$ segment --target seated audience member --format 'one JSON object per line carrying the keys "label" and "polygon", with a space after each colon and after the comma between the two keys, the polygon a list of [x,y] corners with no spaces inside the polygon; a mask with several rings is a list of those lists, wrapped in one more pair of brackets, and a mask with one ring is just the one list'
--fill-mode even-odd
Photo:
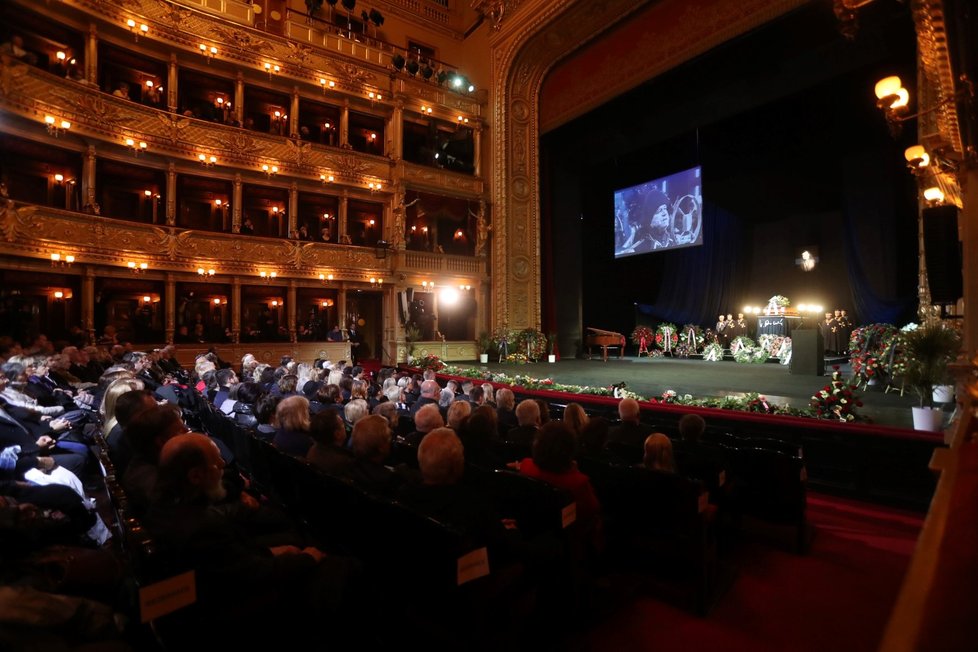
{"label": "seated audience member", "polygon": [[485,405],[476,409],[465,422],[458,434],[463,444],[467,463],[480,469],[488,470],[505,468],[506,461],[496,454],[492,447],[492,443],[497,437],[497,427],[495,409]]}
{"label": "seated audience member", "polygon": [[266,441],[272,441],[277,432],[276,418],[277,408],[281,398],[270,394],[265,394],[258,399],[256,403],[256,419],[258,424],[256,428],[256,436]]}
{"label": "seated audience member", "polygon": [[187,428],[182,420],[180,409],[171,403],[152,407],[137,414],[132,418],[123,434],[132,452],[132,456],[121,479],[132,509],[137,516],[143,515],[152,503],[154,487],[158,473],[159,455],[164,444],[173,437],[186,432]]}
{"label": "seated audience member", "polygon": [[651,427],[640,423],[640,408],[638,403],[635,399],[627,398],[620,401],[618,407],[621,422],[619,426],[611,430],[608,436],[606,447],[610,449],[614,448],[614,452],[621,455],[623,450],[629,454],[637,457],[641,455],[642,448],[647,437],[652,431]]}
{"label": "seated audience member", "polygon": [[485,394],[482,386],[473,386],[468,393],[468,400],[471,402],[473,409],[485,404]]}
{"label": "seated audience member", "polygon": [[418,410],[414,417],[415,429],[412,433],[408,434],[405,438],[408,444],[415,447],[419,446],[424,437],[434,429],[444,427],[445,423],[440,411],[437,406],[433,404],[429,404]]}
{"label": "seated audience member", "polygon": [[283,398],[295,396],[301,396],[301,394],[297,391],[298,379],[297,375],[290,373],[286,373],[279,378],[277,385],[279,391],[279,395]]}
{"label": "seated audience member", "polygon": [[314,443],[305,456],[307,460],[328,474],[338,476],[348,476],[353,466],[354,460],[353,453],[345,447],[347,439],[347,432],[342,420],[335,410],[325,410],[311,417],[310,430],[310,435]]}
{"label": "seated audience member", "polygon": [[419,410],[426,405],[433,404],[437,406],[440,393],[440,388],[438,384],[435,380],[424,380],[420,386],[420,395],[414,402],[412,406],[412,416],[416,415]]}
{"label": "seated audience member", "polygon": [[231,417],[240,425],[246,428],[252,429],[258,427],[258,421],[256,415],[256,406],[258,401],[266,394],[258,383],[252,381],[248,381],[239,384],[237,387],[237,399],[232,408]]}
{"label": "seated audience member", "polygon": [[349,401],[344,407],[343,410],[344,419],[348,426],[353,427],[360,420],[370,414],[368,403],[362,399],[357,399]]}
{"label": "seated audience member", "polygon": [[340,389],[338,385],[332,384],[324,384],[317,389],[314,398],[310,400],[310,411],[314,414],[328,410],[342,414],[343,410],[343,406],[340,400]]}
{"label": "seated audience member", "polygon": [[526,458],[519,463],[519,472],[565,490],[571,494],[576,502],[577,517],[583,524],[596,525],[600,516],[600,506],[588,477],[579,471],[573,457],[575,444],[573,434],[567,426],[561,422],[550,422],[541,429],[534,440],[532,457]]}
{"label": "seated audience member", "polygon": [[491,502],[484,492],[477,491],[462,481],[466,460],[462,442],[452,430],[447,428],[439,428],[432,431],[419,447],[418,458],[422,482],[403,486],[398,497],[430,517],[459,528],[490,544],[505,543],[507,539],[519,540],[518,531],[507,532],[516,526],[500,518]]}
{"label": "seated audience member", "polygon": [[[44,547],[51,545],[83,545],[87,543],[83,536],[97,523],[95,513],[89,510],[81,496],[69,487],[57,484],[39,486],[25,482],[3,479],[0,483],[0,553],[9,564],[15,557],[31,554]],[[3,460],[0,456],[0,476],[3,476]]]}
{"label": "seated audience member", "polygon": [[384,465],[390,454],[392,434],[387,420],[380,416],[370,415],[359,420],[353,428],[352,439],[352,448],[355,459],[354,465],[349,474],[356,484],[366,491],[377,494],[390,495],[405,481],[406,471],[401,468],[395,469]]}
{"label": "seated audience member", "polygon": [[649,435],[644,444],[644,449],[643,466],[651,470],[667,473],[676,473],[676,468],[673,457],[672,443],[668,436],[662,433],[654,433]]}
{"label": "seated audience member", "polygon": [[564,410],[562,421],[567,424],[575,435],[575,440],[579,442],[582,432],[588,424],[589,418],[580,404],[576,403],[569,403]]}
{"label": "seated audience member", "polygon": [[540,416],[540,410],[539,405],[534,399],[525,399],[518,404],[515,412],[518,424],[518,426],[508,431],[505,437],[506,441],[528,447],[532,445],[535,437],[539,430]]}
{"label": "seated audience member", "polygon": [[500,438],[504,438],[510,429],[517,427],[519,424],[515,412],[515,397],[512,391],[507,388],[500,388],[496,393],[496,404],[497,418]]}
{"label": "seated audience member", "polygon": [[487,382],[482,384],[481,387],[482,388],[486,404],[496,409],[495,393],[493,388],[491,384]]}
{"label": "seated audience member", "polygon": [[214,396],[212,404],[221,409],[224,402],[228,399],[228,395],[232,387],[237,386],[239,383],[237,376],[233,370],[229,368],[225,368],[215,371],[215,378],[217,385],[217,391]]}
{"label": "seated audience member", "polygon": [[609,430],[609,425],[607,420],[602,417],[595,417],[589,419],[587,424],[582,431],[578,441],[579,445],[579,452],[590,457],[600,457],[604,454],[604,450]]}
{"label": "seated audience member", "polygon": [[123,475],[132,456],[132,451],[128,441],[124,435],[124,431],[133,418],[142,411],[156,407],[157,403],[153,393],[146,389],[130,391],[123,394],[115,401],[115,415],[117,423],[105,439],[108,446],[110,458],[115,466],[119,478]]}
{"label": "seated audience member", "polygon": [[550,421],[550,406],[544,399],[537,398],[533,399],[537,404],[539,408],[539,426],[542,426]]}
{"label": "seated audience member", "polygon": [[447,418],[447,426],[457,433],[459,432],[465,422],[469,417],[472,411],[472,404],[468,401],[464,399],[459,399],[451,403],[448,409]]}
{"label": "seated audience member", "polygon": [[[688,414],[682,417],[679,422],[680,441],[675,444],[678,460],[677,468],[688,477],[701,480],[711,493],[711,501],[721,505],[729,505],[726,501],[734,490],[732,484],[728,484],[726,470],[727,464],[721,452],[703,445],[699,443],[706,427],[706,423],[700,415]],[[723,487],[723,491],[717,490]]]}
{"label": "seated audience member", "polygon": [[397,428],[399,419],[397,403],[386,400],[385,401],[377,404],[371,411],[372,414],[381,416],[388,420],[392,430]]}
{"label": "seated audience member", "polygon": [[451,388],[446,387],[440,390],[438,401],[438,405],[444,416],[447,416],[448,409],[455,399],[455,395]]}
{"label": "seated audience member", "polygon": [[283,452],[302,457],[306,455],[313,442],[309,435],[310,424],[309,401],[301,396],[288,396],[279,403],[276,410],[276,421],[278,429],[272,441],[273,445]]}
{"label": "seated audience member", "polygon": [[[206,621],[191,627],[195,644],[203,641],[223,647],[229,645],[249,647],[258,640],[296,643],[313,635],[312,631],[295,631],[303,626],[341,629],[349,624],[340,618],[343,608],[353,608],[347,591],[356,568],[341,557],[327,556],[316,548],[290,546],[264,547],[245,535],[226,515],[212,507],[224,498],[226,491],[222,483],[223,461],[213,441],[200,433],[176,435],[162,447],[157,488],[158,499],[146,519],[147,527],[158,541],[195,572],[197,602],[192,611],[175,616],[189,619],[193,613]],[[249,614],[253,617],[259,613],[265,623],[244,627],[240,619]],[[276,626],[280,622],[289,623],[289,627]]]}

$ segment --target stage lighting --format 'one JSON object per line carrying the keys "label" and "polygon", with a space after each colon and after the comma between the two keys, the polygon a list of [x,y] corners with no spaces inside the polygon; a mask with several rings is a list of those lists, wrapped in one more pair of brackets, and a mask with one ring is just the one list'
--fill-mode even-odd
{"label": "stage lighting", "polygon": [[459,294],[457,290],[453,288],[444,288],[440,294],[440,301],[445,305],[454,305],[458,303],[459,298]]}

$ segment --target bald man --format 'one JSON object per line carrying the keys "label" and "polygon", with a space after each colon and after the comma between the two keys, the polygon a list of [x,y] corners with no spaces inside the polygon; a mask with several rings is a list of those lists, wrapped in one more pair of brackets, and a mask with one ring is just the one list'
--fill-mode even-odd
{"label": "bald man", "polygon": [[426,380],[421,383],[420,390],[420,397],[412,404],[411,413],[412,418],[416,415],[419,410],[426,405],[433,404],[438,405],[438,400],[441,389],[436,380]]}
{"label": "bald man", "polygon": [[653,432],[653,427],[640,423],[640,408],[638,403],[635,399],[627,398],[620,401],[618,408],[621,422],[619,426],[610,431],[607,442],[608,447],[612,448],[633,450],[640,461],[646,437]]}

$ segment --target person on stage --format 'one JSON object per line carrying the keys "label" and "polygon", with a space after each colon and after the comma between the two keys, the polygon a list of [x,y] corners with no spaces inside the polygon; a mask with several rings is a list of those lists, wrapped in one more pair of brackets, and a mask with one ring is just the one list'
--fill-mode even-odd
{"label": "person on stage", "polygon": [[729,339],[726,332],[727,325],[726,318],[723,314],[720,314],[715,329],[717,341],[722,347],[727,348],[729,344]]}
{"label": "person on stage", "polygon": [[357,325],[355,322],[351,322],[348,331],[348,339],[351,349],[351,356],[353,364],[356,365],[360,357],[360,353],[359,348],[362,342],[362,338],[357,329]]}
{"label": "person on stage", "polygon": [[837,352],[837,338],[836,329],[837,325],[834,317],[831,312],[825,312],[824,319],[820,324],[820,329],[822,333],[825,352]]}

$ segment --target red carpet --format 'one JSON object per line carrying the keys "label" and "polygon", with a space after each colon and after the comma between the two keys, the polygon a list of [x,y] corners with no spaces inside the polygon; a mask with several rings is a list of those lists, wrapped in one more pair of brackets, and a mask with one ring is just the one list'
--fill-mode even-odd
{"label": "red carpet", "polygon": [[916,541],[923,515],[809,493],[808,517],[815,534],[808,554],[800,556],[787,551],[787,545],[779,546],[752,536],[749,526],[741,544],[726,557],[738,571],[728,591],[722,596],[706,619],[640,593],[589,631],[587,647],[592,650],[720,651],[869,652],[876,650]]}

